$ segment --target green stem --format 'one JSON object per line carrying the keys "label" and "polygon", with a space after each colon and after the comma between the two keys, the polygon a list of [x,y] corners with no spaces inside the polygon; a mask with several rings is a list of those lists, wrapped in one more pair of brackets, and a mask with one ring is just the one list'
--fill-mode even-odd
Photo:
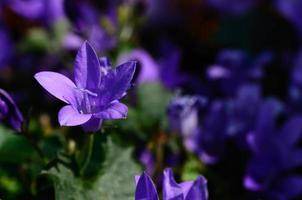
{"label": "green stem", "polygon": [[87,154],[85,155],[85,159],[83,164],[80,170],[80,174],[83,175],[84,175],[84,173],[91,159],[93,150],[94,136],[94,134],[90,134],[92,135],[89,135],[88,140]]}

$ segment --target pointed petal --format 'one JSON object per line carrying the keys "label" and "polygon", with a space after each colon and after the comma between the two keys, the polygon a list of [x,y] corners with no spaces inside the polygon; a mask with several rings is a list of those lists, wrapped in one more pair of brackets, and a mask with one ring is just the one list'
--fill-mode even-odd
{"label": "pointed petal", "polygon": [[135,61],[131,61],[121,65],[114,69],[109,71],[109,73],[104,77],[102,79],[101,87],[98,93],[102,98],[100,103],[103,105],[107,105],[111,102],[118,99],[122,98],[126,91],[127,90],[128,90],[135,71],[136,66],[136,62]]}
{"label": "pointed petal", "polygon": [[83,124],[87,122],[92,116],[91,114],[81,114],[71,106],[69,105],[65,106],[59,111],[59,112],[58,116],[60,125],[63,126],[75,126]]}
{"label": "pointed petal", "polygon": [[82,125],[83,128],[85,132],[95,132],[100,129],[102,124],[102,120],[98,118],[92,117],[91,119]]}
{"label": "pointed petal", "polygon": [[182,189],[180,185],[176,183],[175,179],[174,179],[172,170],[169,167],[167,170],[166,168],[164,172],[163,189],[163,199],[168,200],[176,199],[183,200],[184,200],[184,197]]}
{"label": "pointed petal", "polygon": [[125,119],[127,115],[128,111],[128,107],[124,104],[117,101],[112,103],[108,106],[108,108],[103,111],[96,114],[94,116],[101,119]]}
{"label": "pointed petal", "polygon": [[74,91],[76,90],[76,86],[75,85],[70,79],[63,75],[55,72],[51,72],[45,71],[44,72],[40,72],[34,75],[35,78],[44,89],[45,89],[51,94],[57,98],[67,103],[70,103],[71,99],[74,99]]}
{"label": "pointed petal", "polygon": [[159,199],[157,193],[156,189],[154,185],[154,184],[149,176],[144,172],[140,177],[137,182],[135,194],[135,200],[157,200]]}
{"label": "pointed petal", "polygon": [[185,193],[185,200],[192,200],[196,199],[201,200],[207,200],[208,198],[207,182],[205,178],[201,176],[199,176],[193,183],[190,188],[190,189],[186,195]]}
{"label": "pointed petal", "polygon": [[79,50],[76,57],[75,62],[74,75],[75,73],[75,82],[77,86],[77,87],[94,91],[99,85],[101,76],[100,71],[100,64],[97,55],[91,45],[86,41],[84,43]]}
{"label": "pointed petal", "polygon": [[[21,131],[23,121],[23,117],[19,109],[12,98],[11,97],[7,92],[1,89],[0,90],[0,101],[3,101],[4,103],[4,108],[5,106],[7,110],[8,109],[6,113],[6,116],[4,116],[12,128],[19,132]],[[2,109],[4,109],[3,107]]]}

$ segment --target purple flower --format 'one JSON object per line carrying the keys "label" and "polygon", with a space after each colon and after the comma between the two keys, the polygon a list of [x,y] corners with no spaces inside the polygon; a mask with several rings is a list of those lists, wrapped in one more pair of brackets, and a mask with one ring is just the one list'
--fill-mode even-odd
{"label": "purple flower", "polygon": [[151,82],[158,81],[160,78],[159,71],[159,67],[156,61],[145,51],[141,49],[135,49],[128,53],[121,54],[118,60],[118,63],[122,63],[126,61],[127,60],[136,60],[138,63],[138,76],[136,80],[137,83],[140,84],[147,82]]}
{"label": "purple flower", "polygon": [[256,5],[257,1],[257,0],[216,0],[208,0],[208,4],[216,9],[222,13],[232,15],[243,15]]}
{"label": "purple flower", "polygon": [[240,87],[237,92],[237,96],[228,103],[228,117],[227,134],[229,137],[237,139],[238,145],[242,147],[246,148],[246,134],[254,128],[256,122],[256,118],[260,107],[262,103],[261,89],[258,85],[252,84],[245,84]]}
{"label": "purple flower", "polygon": [[207,71],[208,79],[213,82],[217,84],[222,93],[233,96],[236,91],[241,84],[246,83],[252,80],[259,80],[263,75],[263,67],[271,61],[272,57],[271,53],[265,52],[259,55],[253,60],[250,59],[248,55],[241,51],[232,49],[228,49],[220,52],[217,56],[215,64],[210,66]]}
{"label": "purple flower", "polygon": [[63,126],[71,126],[82,125],[85,131],[95,131],[99,129],[103,120],[116,119],[121,119],[126,118],[128,110],[127,106],[119,102],[129,88],[135,69],[135,62],[128,62],[121,65],[114,69],[107,70],[101,70],[104,66],[100,64],[100,62],[94,50],[87,41],[85,42],[78,52],[75,61],[74,78],[75,82],[73,82],[68,78],[56,72],[40,72],[35,75],[36,80],[51,94],[61,100],[68,104],[61,109],[58,116],[60,125]]}
{"label": "purple flower", "polygon": [[[74,30],[65,35],[62,42],[63,47],[72,50],[78,49],[81,45],[86,39],[92,44],[97,52],[102,52],[113,49],[116,45],[117,41],[116,37],[114,37],[113,33],[106,30],[100,26],[100,21],[102,16],[94,6],[86,2],[75,2],[71,0],[67,0],[64,2],[66,14],[72,22]],[[114,27],[114,16],[108,15],[105,15]]]}
{"label": "purple flower", "polygon": [[296,1],[282,0],[275,0],[275,4],[277,8],[284,16],[286,18],[295,26],[301,37],[302,35],[302,15],[301,11],[302,7],[302,2],[297,0]]}
{"label": "purple flower", "polygon": [[276,119],[280,109],[280,105],[275,102],[266,102],[260,109],[255,130],[248,135],[248,140],[252,153],[252,157],[248,164],[244,181],[245,188],[251,191],[259,193],[270,199],[291,199],[302,194],[302,176],[295,174],[294,169],[302,165],[302,149],[298,147],[298,143],[302,136],[302,116],[297,116],[291,117],[284,125],[281,129],[276,127]]}
{"label": "purple flower", "polygon": [[[163,200],[177,200],[175,199],[184,200],[208,200],[207,183],[206,179],[202,176],[197,177],[196,181],[189,181],[183,182],[179,184],[174,179],[172,170],[168,168],[164,170],[163,187]],[[158,200],[159,198],[157,193],[156,188],[150,177],[144,172],[141,176],[136,176],[136,185],[135,200],[142,200],[146,199],[151,200]]]}
{"label": "purple flower", "polygon": [[0,54],[0,68],[4,67],[9,61],[12,55],[12,43],[9,35],[4,29],[0,28],[0,47],[1,49],[5,49],[5,51],[1,51],[3,52]]}
{"label": "purple flower", "polygon": [[169,122],[171,129],[181,134],[184,140],[185,145],[188,150],[193,151],[197,149],[195,140],[194,136],[196,132],[199,128],[199,112],[202,106],[206,105],[206,99],[199,96],[182,96],[173,98],[169,105],[167,110],[168,114]]}
{"label": "purple flower", "polygon": [[36,20],[41,21],[47,24],[52,24],[63,18],[65,14],[64,15],[63,2],[65,0],[12,0],[8,3],[10,7],[10,8],[16,12],[18,14],[30,20]]}
{"label": "purple flower", "polygon": [[20,132],[22,127],[23,119],[22,115],[17,106],[13,100],[7,92],[1,89],[0,90],[0,120],[5,122],[9,124],[12,128],[19,132]]}

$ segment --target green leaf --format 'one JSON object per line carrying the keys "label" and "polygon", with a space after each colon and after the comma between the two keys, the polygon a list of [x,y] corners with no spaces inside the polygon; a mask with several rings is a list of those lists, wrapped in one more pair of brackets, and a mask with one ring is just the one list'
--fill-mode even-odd
{"label": "green leaf", "polygon": [[31,145],[24,137],[20,135],[16,135],[12,130],[0,126],[0,161],[2,162],[17,163],[28,161],[30,159],[38,159],[38,156]]}
{"label": "green leaf", "polygon": [[105,146],[108,151],[107,152],[105,160],[96,177],[87,179],[82,177],[76,177],[72,171],[63,165],[58,165],[58,169],[53,168],[43,173],[50,176],[54,183],[56,200],[84,200],[91,199],[114,200],[132,200],[134,197],[135,186],[134,181],[134,176],[140,173],[140,169],[136,163],[131,158],[132,149],[124,149],[116,145],[109,139]]}
{"label": "green leaf", "polygon": [[171,98],[172,94],[168,91],[159,83],[150,83],[146,84],[143,84],[138,87],[138,92],[137,92],[139,103],[139,107],[141,110],[141,114],[143,115],[140,119],[147,123],[152,123],[162,122],[166,115],[166,108]]}

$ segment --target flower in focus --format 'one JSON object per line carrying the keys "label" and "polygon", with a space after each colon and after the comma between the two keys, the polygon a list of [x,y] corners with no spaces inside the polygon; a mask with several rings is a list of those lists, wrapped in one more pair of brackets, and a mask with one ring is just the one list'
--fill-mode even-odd
{"label": "flower in focus", "polygon": [[73,82],[68,78],[58,73],[46,71],[37,73],[35,76],[36,79],[49,93],[68,104],[61,109],[58,115],[60,126],[73,126],[82,125],[85,131],[95,131],[99,129],[103,120],[116,119],[122,119],[127,117],[128,109],[126,105],[119,102],[129,88],[135,71],[136,62],[127,62],[113,69],[109,69],[103,64],[105,63],[103,59],[99,60],[94,50],[87,41],[85,42],[80,49],[77,54],[75,61],[74,78],[75,82]]}
{"label": "flower in focus", "polygon": [[[202,176],[197,177],[196,181],[189,181],[183,182],[179,184],[175,181],[172,170],[168,168],[164,170],[163,185],[163,200],[183,199],[184,200],[207,200],[208,198],[207,183],[206,179]],[[159,198],[154,184],[150,177],[144,172],[141,176],[136,176],[136,185],[135,200],[141,200],[145,199],[152,200],[158,200]]]}
{"label": "flower in focus", "polygon": [[263,199],[292,199],[302,194],[302,176],[298,175],[295,175],[294,169],[296,169],[302,165],[302,159],[301,148],[298,147],[298,143],[302,136],[302,116],[294,116],[289,119],[279,131],[276,127],[276,119],[277,115],[280,111],[280,105],[273,101],[271,102],[266,102],[260,109],[255,130],[249,134],[247,138],[252,152],[252,157],[248,164],[244,181],[245,188],[253,192],[263,195]]}
{"label": "flower in focus", "polygon": [[0,120],[5,122],[9,124],[12,128],[19,132],[20,132],[22,127],[23,119],[22,115],[17,106],[13,100],[7,92],[1,89],[0,90]]}

